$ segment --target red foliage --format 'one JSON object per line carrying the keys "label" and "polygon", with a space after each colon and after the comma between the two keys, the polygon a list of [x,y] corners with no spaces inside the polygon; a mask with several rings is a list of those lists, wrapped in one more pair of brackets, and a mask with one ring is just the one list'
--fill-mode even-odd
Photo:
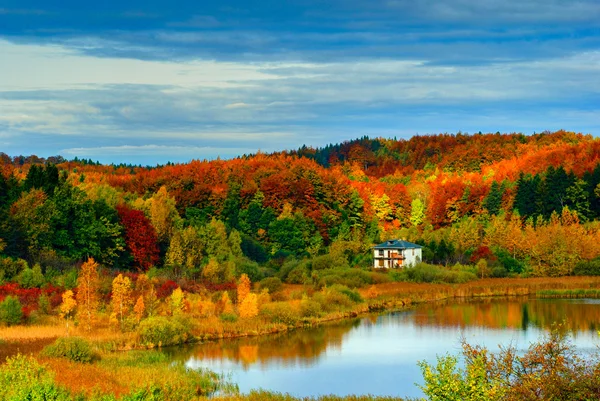
{"label": "red foliage", "polygon": [[490,249],[489,247],[485,246],[480,246],[480,247],[476,249],[473,253],[470,258],[470,263],[475,263],[481,259],[486,259],[484,260],[492,261],[497,260],[497,258]]}
{"label": "red foliage", "polygon": [[63,291],[62,288],[49,285],[42,289],[36,288],[21,288],[18,283],[7,283],[0,286],[0,302],[10,295],[17,297],[22,305],[24,316],[29,316],[30,312],[39,308],[38,301],[41,294],[44,293],[49,297],[52,308],[58,307],[62,301],[61,295]]}
{"label": "red foliage", "polygon": [[208,282],[203,282],[204,286],[210,291],[213,292],[224,291],[233,290],[237,289],[237,286],[235,282],[224,283],[220,284],[216,284]]}
{"label": "red foliage", "polygon": [[128,249],[131,253],[138,268],[145,270],[158,263],[159,259],[159,252],[157,236],[156,232],[149,219],[140,211],[132,209],[124,205],[121,205],[116,208],[125,231],[125,241]]}
{"label": "red foliage", "polygon": [[167,280],[159,286],[156,292],[156,294],[159,299],[163,299],[171,295],[174,290],[180,286],[175,282],[171,280]]}

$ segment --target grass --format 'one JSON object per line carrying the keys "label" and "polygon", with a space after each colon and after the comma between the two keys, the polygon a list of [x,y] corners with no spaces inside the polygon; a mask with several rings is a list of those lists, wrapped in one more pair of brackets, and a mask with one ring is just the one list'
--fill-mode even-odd
{"label": "grass", "polygon": [[600,298],[600,289],[562,289],[558,290],[550,289],[548,290],[541,290],[536,292],[536,297],[541,298]]}

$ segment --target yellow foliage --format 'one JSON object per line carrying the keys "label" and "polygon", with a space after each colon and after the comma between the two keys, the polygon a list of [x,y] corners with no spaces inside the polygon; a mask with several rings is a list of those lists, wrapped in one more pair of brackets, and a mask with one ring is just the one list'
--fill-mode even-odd
{"label": "yellow foliage", "polygon": [[66,324],[66,328],[67,336],[69,333],[69,322],[70,318],[72,318],[74,314],[76,309],[77,303],[71,290],[66,290],[62,295],[62,302],[59,309],[60,316],[65,320]]}
{"label": "yellow foliage", "polygon": [[241,304],[246,297],[250,292],[251,284],[251,282],[247,274],[242,274],[238,283],[237,288],[237,304]]}
{"label": "yellow foliage", "polygon": [[143,296],[140,295],[138,298],[136,303],[134,307],[134,312],[136,316],[138,322],[141,320],[144,315],[145,311],[145,306]]}
{"label": "yellow foliage", "polygon": [[174,315],[183,314],[185,307],[185,295],[181,288],[177,287],[171,294],[170,299],[171,313]]}
{"label": "yellow foliage", "polygon": [[258,298],[256,294],[250,292],[244,299],[239,307],[239,313],[241,318],[250,318],[254,317],[258,315]]}
{"label": "yellow foliage", "polygon": [[377,288],[373,285],[369,287],[369,288],[366,295],[367,297],[373,299],[378,297],[379,295]]}
{"label": "yellow foliage", "polygon": [[133,302],[132,297],[132,293],[131,282],[129,278],[120,274],[113,280],[112,287],[112,292],[111,301],[113,313],[117,315],[120,322],[123,322],[124,317],[126,317]]}
{"label": "yellow foliage", "polygon": [[99,293],[100,281],[97,269],[98,265],[93,258],[89,258],[82,266],[77,279],[77,293],[76,300],[78,304],[78,313],[77,313],[79,321],[83,323],[86,330],[90,332],[97,317],[97,312],[99,304]]}

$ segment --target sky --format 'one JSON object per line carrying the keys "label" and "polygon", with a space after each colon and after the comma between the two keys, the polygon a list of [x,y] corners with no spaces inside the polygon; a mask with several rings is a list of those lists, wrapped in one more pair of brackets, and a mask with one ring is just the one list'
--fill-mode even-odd
{"label": "sky", "polygon": [[89,158],[106,163],[159,164],[197,159],[230,158],[238,155],[336,143],[364,136],[407,138],[415,135],[464,132],[521,132],[526,134],[559,129],[600,135],[600,2],[596,0],[278,0],[162,1],[0,0],[0,151],[8,154]]}

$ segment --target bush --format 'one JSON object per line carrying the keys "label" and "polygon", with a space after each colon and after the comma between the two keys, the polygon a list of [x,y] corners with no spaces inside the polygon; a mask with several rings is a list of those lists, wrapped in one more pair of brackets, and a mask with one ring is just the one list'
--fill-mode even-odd
{"label": "bush", "polygon": [[304,296],[300,304],[300,315],[305,318],[312,317],[319,317],[322,313],[322,308],[320,303],[309,298]]}
{"label": "bush", "polygon": [[267,289],[268,289],[270,294],[276,293],[276,292],[280,291],[283,285],[281,280],[279,278],[275,277],[269,277],[260,281],[259,286],[260,290]]}
{"label": "bush", "polygon": [[310,281],[310,272],[305,264],[300,264],[291,270],[287,275],[286,280],[285,278],[286,283],[293,284],[304,284]]}
{"label": "bush", "polygon": [[577,263],[573,270],[573,275],[580,276],[596,276],[600,275],[600,259],[589,260],[581,261]]}
{"label": "bush", "polygon": [[449,268],[447,267],[432,265],[423,262],[411,267],[405,268],[392,278],[396,281],[408,281],[420,283],[450,283],[457,284],[472,281],[477,279],[477,277],[470,267],[466,266],[458,265]]}
{"label": "bush", "polygon": [[60,387],[55,384],[51,373],[31,356],[16,355],[16,356],[7,358],[6,363],[0,367],[0,400],[28,400],[61,401],[71,401],[72,397],[66,389]]}
{"label": "bush", "polygon": [[312,271],[318,270],[335,269],[342,269],[350,267],[346,258],[342,255],[336,256],[329,254],[324,255],[315,257],[312,261]]}
{"label": "bush", "polygon": [[299,319],[299,315],[297,311],[289,304],[285,302],[274,302],[263,305],[260,310],[260,315],[264,316],[274,323],[279,323],[284,324],[289,326],[297,323]]}
{"label": "bush", "polygon": [[142,320],[139,325],[138,330],[142,344],[154,346],[154,345],[159,346],[178,345],[186,342],[189,337],[189,329],[185,327],[184,323],[179,319],[174,318],[170,319],[162,316],[155,316]]}
{"label": "bush", "polygon": [[0,304],[0,321],[8,325],[16,325],[22,322],[23,317],[22,306],[18,298],[13,296],[8,295]]}
{"label": "bush", "polygon": [[356,288],[362,287],[373,284],[373,279],[371,273],[355,268],[346,268],[344,269],[331,269],[313,272],[315,279],[315,284],[320,288],[337,284],[339,284],[347,287]]}
{"label": "bush", "polygon": [[222,313],[220,316],[220,320],[224,322],[237,322],[238,318],[238,317],[236,314],[232,313]]}
{"label": "bush", "polygon": [[347,308],[352,306],[353,302],[351,298],[346,294],[340,291],[346,290],[350,291],[347,287],[340,286],[336,286],[332,287],[323,289],[320,293],[316,293],[312,298],[321,305],[322,309],[328,312]]}
{"label": "bush", "polygon": [[42,352],[42,355],[55,358],[65,358],[74,362],[87,363],[91,363],[96,357],[89,343],[81,337],[65,337],[63,338],[59,338],[52,344],[45,347]]}

